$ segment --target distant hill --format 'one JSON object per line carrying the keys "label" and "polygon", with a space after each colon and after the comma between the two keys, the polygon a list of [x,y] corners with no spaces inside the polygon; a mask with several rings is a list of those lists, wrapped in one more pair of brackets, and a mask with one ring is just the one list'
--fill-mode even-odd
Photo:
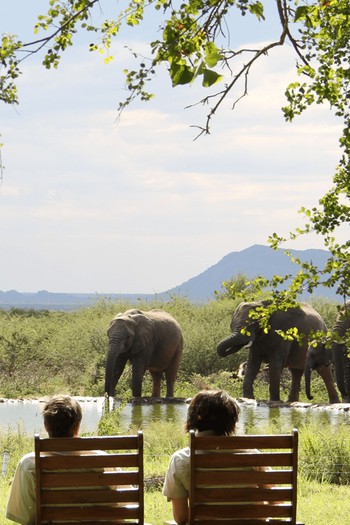
{"label": "distant hill", "polygon": [[[166,299],[173,295],[186,296],[191,302],[202,302],[212,300],[215,296],[213,291],[221,289],[221,283],[242,272],[250,279],[260,275],[266,278],[270,278],[275,274],[279,275],[294,274],[298,268],[292,264],[282,249],[273,250],[267,246],[259,245],[254,245],[239,252],[232,252],[225,256],[217,263],[201,273],[178,286],[164,292],[156,294],[157,299]],[[114,300],[123,299],[134,301],[138,299],[151,300],[155,298],[155,294],[123,294],[113,293],[99,294],[95,293],[87,294],[54,293],[43,290],[36,293],[21,293],[14,290],[4,292],[0,290],[0,308],[9,309],[14,307],[21,308],[46,309],[51,310],[72,310],[91,305],[103,298]],[[289,251],[303,261],[311,261],[319,267],[323,267],[329,255],[326,250],[314,249]],[[317,295],[321,295],[325,297],[335,299],[335,291],[322,288]]]}
{"label": "distant hill", "polygon": [[[202,301],[214,298],[214,290],[221,290],[221,283],[240,273],[244,273],[250,280],[260,275],[268,279],[275,275],[295,274],[298,268],[285,254],[283,249],[273,250],[270,247],[261,245],[254,245],[239,252],[232,252],[225,256],[220,261],[197,276],[190,279],[184,283],[168,291],[169,294],[178,294],[186,296],[194,301]],[[290,252],[304,262],[308,262],[312,261],[317,266],[322,268],[329,256],[329,251],[318,249],[309,249],[307,250],[290,250]],[[319,295],[334,298],[335,294],[333,290],[322,289]]]}

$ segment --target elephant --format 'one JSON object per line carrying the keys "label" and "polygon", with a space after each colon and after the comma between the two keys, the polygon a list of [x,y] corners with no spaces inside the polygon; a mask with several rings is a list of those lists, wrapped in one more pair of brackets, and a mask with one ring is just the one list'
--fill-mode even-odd
{"label": "elephant", "polygon": [[342,398],[342,402],[346,403],[350,403],[350,359],[345,342],[338,342],[345,337],[346,333],[350,328],[350,300],[348,300],[340,311],[336,319],[332,332],[335,337],[332,337],[333,341],[330,347],[327,347],[325,343],[320,342],[311,344],[307,353],[305,367],[305,388],[308,399],[312,399],[310,386],[311,378],[311,370],[315,370],[319,371],[319,367],[329,367],[331,363],[334,363],[336,379],[336,382]]}
{"label": "elephant", "polygon": [[[218,356],[224,357],[237,352],[244,347],[249,345],[248,358],[243,383],[243,396],[247,398],[254,398],[253,384],[263,361],[269,364],[269,393],[271,401],[280,401],[280,383],[282,368],[289,367],[292,376],[292,380],[288,398],[289,402],[299,401],[301,379],[303,375],[309,335],[318,331],[326,331],[326,326],[321,316],[309,304],[304,304],[284,310],[276,310],[269,318],[270,329],[265,333],[258,320],[251,319],[250,313],[258,308],[265,307],[270,304],[267,300],[258,302],[241,302],[234,312],[231,323],[231,334],[220,342],[217,347]],[[330,402],[336,402],[336,391],[329,368],[322,366],[319,372],[324,381],[328,391]],[[285,331],[293,327],[297,328],[300,340],[287,340],[277,333],[278,330]],[[244,328],[246,333],[241,333]]]}
{"label": "elephant", "polygon": [[183,348],[183,338],[180,326],[176,320],[167,312],[155,309],[146,312],[136,309],[131,309],[116,315],[111,321],[107,332],[109,340],[109,346],[106,363],[105,384],[105,395],[114,397],[117,384],[128,360],[132,365],[132,397],[142,397],[142,380],[146,370],[150,372],[153,382],[152,397],[160,397],[161,381],[165,373],[166,385],[166,397],[174,397],[174,384],[182,356]]}

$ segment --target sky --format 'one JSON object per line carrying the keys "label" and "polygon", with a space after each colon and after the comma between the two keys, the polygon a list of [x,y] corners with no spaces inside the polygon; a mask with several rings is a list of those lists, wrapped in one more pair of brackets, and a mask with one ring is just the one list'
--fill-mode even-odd
{"label": "sky", "polygon": [[[78,38],[76,45],[65,54],[58,70],[46,70],[40,64],[40,57],[35,56],[23,63],[23,73],[18,84],[20,103],[16,108],[0,103],[0,127],[4,173],[0,188],[0,290],[68,292],[75,293],[159,293],[181,284],[215,264],[228,253],[243,250],[254,244],[268,245],[267,238],[274,232],[285,236],[303,223],[298,211],[302,206],[313,207],[331,184],[335,167],[340,157],[338,141],[340,125],[327,107],[316,106],[290,124],[283,120],[284,88],[296,78],[294,57],[289,47],[274,50],[254,68],[247,95],[232,111],[233,94],[212,120],[211,133],[196,140],[196,126],[205,123],[206,108],[199,105],[184,110],[204,96],[200,85],[173,88],[165,72],[158,74],[152,87],[156,97],[149,103],[137,102],[125,110],[118,121],[117,104],[127,96],[121,71],[130,65],[130,55],[125,46],[146,52],[147,37],[156,38],[154,26],[148,20],[144,28],[122,33],[113,52],[115,60],[106,66],[100,54],[87,52],[90,36]],[[31,40],[36,15],[45,12],[45,0],[0,0],[0,33],[12,32]],[[232,38],[244,46],[277,35],[274,23],[250,27],[242,18],[235,23],[228,19]],[[324,248],[322,239],[306,237],[285,246],[297,249]],[[100,0],[104,15],[110,15],[115,2]]]}

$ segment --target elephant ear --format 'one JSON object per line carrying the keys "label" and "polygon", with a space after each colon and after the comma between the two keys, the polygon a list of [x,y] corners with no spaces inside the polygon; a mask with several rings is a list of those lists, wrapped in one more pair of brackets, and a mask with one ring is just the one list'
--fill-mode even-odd
{"label": "elephant ear", "polygon": [[113,334],[114,330],[118,330],[118,325],[122,324],[124,331],[126,331],[127,338],[132,341],[134,340],[136,328],[136,324],[133,319],[133,316],[129,315],[122,314],[118,313],[111,321],[107,333],[108,337],[111,338]]}
{"label": "elephant ear", "polygon": [[107,334],[109,338],[110,338],[113,331],[113,327],[114,327],[117,321],[117,319],[120,314],[117,314],[111,321],[107,330]]}
{"label": "elephant ear", "polygon": [[135,355],[146,350],[148,352],[156,346],[157,340],[157,336],[154,322],[143,313],[141,314],[132,316],[133,320],[136,324],[135,331],[134,343],[131,348],[131,354]]}

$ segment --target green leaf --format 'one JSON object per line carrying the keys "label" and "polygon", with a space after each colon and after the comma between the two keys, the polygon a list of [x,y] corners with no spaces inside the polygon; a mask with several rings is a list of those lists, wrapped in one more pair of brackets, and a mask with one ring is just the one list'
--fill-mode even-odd
{"label": "green leaf", "polygon": [[202,85],[205,87],[209,87],[220,81],[223,77],[223,76],[212,70],[206,69],[204,69],[203,74],[203,80]]}
{"label": "green leaf", "polygon": [[205,46],[205,60],[206,64],[210,67],[212,67],[216,66],[219,60],[221,60],[222,56],[214,42],[208,42]]}
{"label": "green leaf", "polygon": [[298,6],[295,12],[295,14],[294,21],[297,22],[301,20],[303,20],[308,16],[309,8],[308,6]]}
{"label": "green leaf", "polygon": [[264,8],[262,3],[261,2],[257,2],[249,6],[249,10],[252,14],[256,15],[259,20],[265,20],[264,13]]}
{"label": "green leaf", "polygon": [[194,77],[194,70],[185,64],[173,63],[170,69],[170,75],[172,80],[172,84],[174,87],[178,85],[183,85],[191,83]]}

